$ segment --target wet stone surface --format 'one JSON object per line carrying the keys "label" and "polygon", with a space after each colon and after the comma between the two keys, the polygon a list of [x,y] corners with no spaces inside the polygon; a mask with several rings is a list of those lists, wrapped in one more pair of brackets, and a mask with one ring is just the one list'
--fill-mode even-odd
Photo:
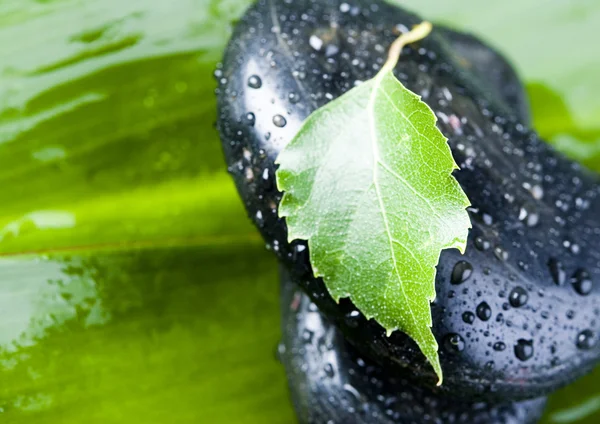
{"label": "wet stone surface", "polygon": [[301,423],[324,423],[389,424],[393,423],[438,424],[518,424],[535,423],[541,416],[546,402],[544,398],[511,403],[461,402],[417,386],[406,379],[389,377],[386,372],[369,360],[363,358],[344,339],[337,328],[320,313],[317,307],[290,278],[285,269],[281,269],[281,296],[283,340],[278,349],[278,356],[285,367],[294,405]]}
{"label": "wet stone surface", "polygon": [[[600,326],[600,192],[597,175],[562,157],[528,128],[527,104],[520,83],[504,59],[472,37],[437,28],[427,39],[405,48],[395,72],[402,83],[422,97],[434,111],[461,171],[454,174],[473,204],[469,210],[473,225],[464,257],[454,250],[442,251],[436,279],[437,300],[432,304],[433,330],[440,345],[440,355],[445,383],[439,390],[451,396],[486,399],[525,399],[543,395],[586,373],[598,362],[600,346],[596,341]],[[333,322],[362,355],[385,367],[388,373],[406,376],[432,388],[437,380],[432,369],[409,338],[397,331],[388,338],[377,323],[365,319],[346,298],[337,305],[328,294],[321,280],[312,277],[306,242],[288,243],[285,222],[276,216],[281,193],[276,190],[274,161],[281,148],[294,136],[302,122],[312,111],[373,76],[385,60],[387,46],[402,32],[421,21],[419,17],[382,2],[355,1],[261,0],[247,12],[236,28],[221,67],[217,70],[219,110],[218,124],[227,163],[249,215],[260,230],[266,242],[322,312]]]}

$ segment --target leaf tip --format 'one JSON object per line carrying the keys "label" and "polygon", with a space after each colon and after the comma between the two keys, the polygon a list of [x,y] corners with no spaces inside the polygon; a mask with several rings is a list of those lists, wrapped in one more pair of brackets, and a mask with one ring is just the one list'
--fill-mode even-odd
{"label": "leaf tip", "polygon": [[443,373],[441,367],[440,361],[439,360],[439,356],[436,354],[435,360],[431,363],[434,369],[434,371],[438,379],[437,383],[436,384],[437,388],[443,384]]}

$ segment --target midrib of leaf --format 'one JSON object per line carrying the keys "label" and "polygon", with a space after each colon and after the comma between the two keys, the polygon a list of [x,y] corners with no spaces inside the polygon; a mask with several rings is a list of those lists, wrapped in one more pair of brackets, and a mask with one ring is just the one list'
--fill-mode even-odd
{"label": "midrib of leaf", "polygon": [[[421,39],[429,33],[432,25],[423,23],[397,39],[390,48],[388,60],[374,78],[365,82],[312,114],[294,140],[282,150],[276,161],[278,165],[278,188],[284,192],[278,216],[288,218],[288,240],[302,239],[308,241],[314,277],[322,277],[335,301],[347,296],[367,318],[378,321],[389,335],[396,330],[401,330],[414,340],[438,376],[438,385],[442,383],[442,373],[438,352],[438,344],[431,330],[432,320],[429,303],[435,298],[435,267],[442,249],[456,247],[463,251],[470,222],[465,209],[469,203],[457,181],[452,179],[452,170],[457,168],[445,138],[436,127],[434,112],[396,79],[393,73],[403,46]],[[394,198],[404,194],[428,215],[419,220],[425,225],[446,224],[461,235],[445,232],[434,235],[419,235],[420,229],[407,224],[410,214],[396,222]],[[327,163],[314,158],[315,152],[320,152],[319,158],[335,159],[333,187],[344,181],[340,193],[352,197],[340,205],[328,200],[321,206],[322,196],[330,196],[331,185],[319,177]],[[368,263],[345,265],[335,252],[344,252],[348,237],[355,242],[350,249],[356,260],[370,262],[373,254],[383,257],[386,267],[364,277],[362,269],[370,273]],[[369,235],[379,250],[375,253],[365,250],[360,241],[361,231],[365,231],[363,218],[377,223],[377,233]],[[411,170],[417,160],[428,161],[426,157],[414,157],[425,152],[440,157],[437,166],[428,166],[413,179]],[[436,180],[451,198],[439,204],[419,191],[429,190]],[[357,137],[357,130],[363,139],[359,144],[360,156],[335,157],[349,147],[343,143]],[[327,143],[337,113],[350,128],[334,138],[334,142]],[[345,166],[351,164],[361,171],[357,179],[345,180]],[[353,280],[355,275],[370,279],[367,286]],[[383,156],[389,151],[396,159],[389,166]],[[399,190],[391,197],[386,196],[386,190],[394,186]],[[323,217],[334,220],[322,226],[318,224]],[[411,118],[427,127],[421,131]],[[368,206],[362,203],[366,193],[370,202]],[[354,216],[357,207],[361,208],[362,216]],[[338,223],[336,214],[343,214],[343,221]],[[452,234],[456,242],[445,240]],[[320,167],[314,173],[315,166],[316,159]],[[413,282],[413,276],[423,280]]]}
{"label": "midrib of leaf", "polygon": [[[401,277],[398,269],[398,265],[394,247],[394,239],[391,233],[386,210],[382,197],[380,187],[378,181],[378,165],[382,163],[380,157],[379,149],[377,145],[377,138],[376,134],[374,110],[376,97],[380,89],[383,78],[388,73],[379,72],[373,81],[373,86],[371,90],[367,107],[371,138],[371,143],[373,155],[373,183],[375,187],[384,225],[385,227],[388,240],[395,273],[404,298],[407,299],[407,297]],[[407,302],[411,317],[413,326],[417,327],[417,321],[409,302]],[[384,291],[384,298],[387,300],[388,289],[389,285],[386,285]],[[389,338],[394,329],[390,328],[386,328],[386,332]]]}

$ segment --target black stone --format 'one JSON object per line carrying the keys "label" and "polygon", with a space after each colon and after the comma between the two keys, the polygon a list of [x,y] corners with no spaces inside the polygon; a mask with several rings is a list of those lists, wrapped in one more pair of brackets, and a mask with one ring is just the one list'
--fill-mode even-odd
{"label": "black stone", "polygon": [[[437,301],[432,305],[433,331],[441,347],[447,334],[461,334],[465,347],[458,353],[439,349],[445,382],[439,390],[467,399],[523,399],[541,396],[588,372],[599,361],[600,345],[581,350],[575,342],[581,329],[600,332],[600,291],[593,290],[584,297],[563,280],[584,268],[592,282],[600,280],[600,192],[598,176],[560,155],[529,129],[522,86],[504,59],[475,38],[452,33],[437,26],[429,37],[405,49],[394,72],[404,85],[421,96],[436,113],[440,130],[446,135],[460,171],[454,174],[471,201],[472,228],[464,256],[455,250],[443,250],[436,272]],[[218,91],[218,125],[228,166],[249,214],[276,255],[300,283],[321,311],[340,328],[349,342],[391,374],[406,375],[434,388],[437,377],[413,341],[398,330],[389,337],[374,320],[367,321],[347,298],[335,303],[320,280],[312,277],[307,245],[302,241],[288,242],[285,222],[276,215],[281,194],[276,190],[274,161],[279,151],[293,137],[308,114],[375,74],[386,55],[386,49],[402,30],[422,21],[419,17],[381,1],[354,0],[347,12],[342,0],[259,0],[239,22],[225,54]],[[466,323],[462,317],[464,311],[474,311],[484,300],[495,314],[502,310],[502,319]],[[513,347],[521,340],[532,340],[536,355],[524,362],[516,358],[513,349],[494,350],[490,346],[497,342]],[[449,283],[457,262],[466,261],[474,267],[468,279],[457,286]],[[510,307],[508,296],[516,287],[525,287],[528,293],[527,307]],[[535,225],[523,218],[523,209],[537,217]],[[494,248],[477,249],[475,240],[484,240]],[[261,80],[259,89],[247,85],[253,75]],[[565,239],[578,246],[577,253],[563,245]],[[573,203],[567,212],[556,204]],[[570,320],[567,311],[578,311]],[[246,116],[255,115],[251,126]],[[475,48],[486,54],[473,54]]]}
{"label": "black stone", "polygon": [[460,401],[415,385],[407,379],[391,377],[382,368],[360,355],[343,337],[339,331],[318,309],[290,278],[285,269],[282,269],[281,289],[282,323],[283,340],[278,351],[286,372],[294,406],[300,423],[375,424],[415,423],[430,424],[446,423],[461,424],[524,424],[537,422],[541,416],[546,402],[545,397],[528,401],[496,403]]}

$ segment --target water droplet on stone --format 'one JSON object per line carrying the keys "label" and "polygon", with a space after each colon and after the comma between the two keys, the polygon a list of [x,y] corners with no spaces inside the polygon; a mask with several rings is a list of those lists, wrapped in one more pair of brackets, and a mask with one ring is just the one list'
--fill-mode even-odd
{"label": "water droplet on stone", "polygon": [[278,127],[282,128],[283,126],[284,128],[287,123],[287,120],[281,115],[278,114],[273,117],[273,124]]}
{"label": "water droplet on stone", "polygon": [[586,210],[588,209],[590,204],[589,200],[580,198],[581,197],[577,197],[575,200],[575,205],[577,209],[582,210]]}
{"label": "water droplet on stone", "polygon": [[502,247],[498,246],[497,245],[494,249],[494,254],[497,259],[502,261],[506,261],[507,260],[509,255],[507,251],[505,251]]}
{"label": "water droplet on stone", "polygon": [[475,246],[478,250],[483,251],[484,251],[488,250],[491,246],[490,242],[486,240],[481,237],[476,237],[474,241]]}
{"label": "water droplet on stone", "polygon": [[257,224],[261,227],[264,225],[264,221],[262,211],[258,210],[255,215],[255,220]]}
{"label": "water droplet on stone", "polygon": [[359,322],[360,313],[358,310],[354,310],[345,315],[345,321],[348,326],[352,328],[356,328],[358,326]]}
{"label": "water droplet on stone", "polygon": [[452,285],[457,285],[462,283],[469,279],[470,276],[472,275],[473,269],[472,265],[468,262],[464,261],[459,261],[454,267],[452,272],[450,281]]}
{"label": "water droplet on stone", "polygon": [[333,366],[329,363],[327,363],[324,367],[324,371],[327,377],[332,378],[333,378],[335,374]]}
{"label": "water droplet on stone", "polygon": [[523,222],[529,227],[533,227],[537,225],[539,221],[539,214],[533,210],[532,206],[525,205],[520,208],[519,214],[519,219]]}
{"label": "water droplet on stone", "polygon": [[326,57],[330,57],[336,55],[339,51],[339,47],[334,44],[328,44],[325,49],[325,55]]}
{"label": "water droplet on stone", "polygon": [[487,302],[482,302],[477,306],[476,310],[476,313],[478,318],[483,321],[487,321],[491,318],[492,312],[491,308]]}
{"label": "water droplet on stone", "polygon": [[482,213],[481,217],[485,225],[489,226],[493,225],[493,217],[490,215],[486,213]]}
{"label": "water droplet on stone", "polygon": [[247,113],[245,117],[247,125],[252,126],[256,125],[255,124],[256,119],[254,113],[250,112],[251,113]]}
{"label": "water droplet on stone", "polygon": [[302,253],[306,250],[306,246],[301,244],[299,244],[295,246],[292,253],[292,258],[294,261],[298,261],[300,259],[298,258],[303,258],[304,254]]}
{"label": "water droplet on stone", "polygon": [[302,334],[302,339],[307,343],[312,343],[312,339],[314,334],[313,332],[307,329],[305,329]]}
{"label": "water droplet on stone", "polygon": [[551,258],[548,263],[551,275],[555,284],[561,286],[565,283],[566,279],[566,275],[565,271],[561,262],[554,258]]}
{"label": "water droplet on stone", "polygon": [[248,78],[248,86],[251,88],[258,89],[262,86],[262,82],[261,78],[256,75],[253,75]]}
{"label": "water droplet on stone", "polygon": [[528,293],[523,287],[517,286],[510,292],[509,297],[509,302],[512,306],[516,308],[524,306],[528,300]]}
{"label": "water droplet on stone", "polygon": [[463,351],[465,347],[465,343],[463,338],[459,334],[453,333],[449,333],[444,339],[444,345],[447,351],[452,352],[459,352]]}
{"label": "water droplet on stone", "polygon": [[576,272],[571,279],[571,283],[577,293],[583,296],[586,296],[590,294],[593,288],[593,285],[590,274],[586,270],[580,269],[576,271]]}
{"label": "water droplet on stone", "polygon": [[496,342],[495,344],[494,342],[493,349],[496,351],[504,351],[506,347],[505,343],[501,342]]}
{"label": "water droplet on stone", "polygon": [[534,199],[539,200],[543,199],[544,195],[544,191],[542,187],[538,185],[535,185],[530,188],[530,191]]}
{"label": "water droplet on stone", "polygon": [[281,361],[282,356],[286,353],[286,347],[284,343],[279,343],[277,346],[276,352],[276,356],[279,361]]}
{"label": "water droplet on stone", "polygon": [[594,332],[588,329],[586,329],[579,333],[577,337],[576,344],[577,348],[583,350],[588,350],[594,347],[596,343],[596,338]]}
{"label": "water droplet on stone", "polygon": [[254,180],[254,173],[252,169],[253,168],[248,167],[246,168],[245,169],[245,173],[244,171],[245,177],[247,182],[250,183]]}
{"label": "water droplet on stone", "polygon": [[315,35],[312,35],[309,39],[309,44],[314,50],[319,51],[320,51],[323,45],[324,44],[322,39]]}
{"label": "water droplet on stone", "polygon": [[297,93],[293,92],[290,92],[288,96],[289,101],[293,104],[295,104],[299,101],[299,97]]}
{"label": "water droplet on stone", "polygon": [[263,171],[262,175],[262,179],[266,181],[269,180],[270,174],[269,168],[265,168]]}
{"label": "water droplet on stone", "polygon": [[534,353],[533,341],[531,340],[519,339],[514,347],[514,351],[515,355],[519,360],[524,361],[530,360]]}
{"label": "water droplet on stone", "polygon": [[462,318],[464,322],[468,324],[472,324],[475,320],[475,314],[469,311],[467,311],[462,314]]}

